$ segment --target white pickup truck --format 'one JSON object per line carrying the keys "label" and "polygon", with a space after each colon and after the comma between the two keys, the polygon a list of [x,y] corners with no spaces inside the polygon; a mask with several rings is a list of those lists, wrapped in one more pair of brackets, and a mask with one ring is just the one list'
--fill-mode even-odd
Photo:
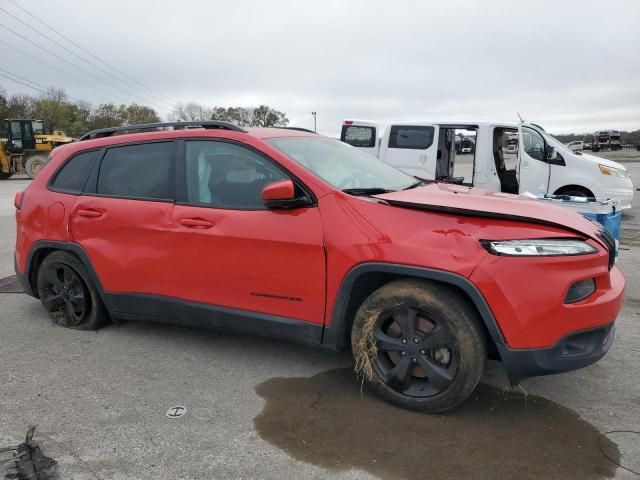
{"label": "white pickup truck", "polygon": [[[381,125],[376,122],[360,120],[345,120],[342,125],[341,140],[376,156],[381,160],[417,177],[454,182],[500,192],[511,193],[557,194],[618,200],[622,208],[628,208],[633,197],[634,188],[626,168],[621,164],[596,156],[573,151],[550,135],[540,126],[528,123],[466,122],[395,122],[386,126],[381,135]],[[456,156],[455,145],[456,131],[475,132],[475,153]],[[517,149],[513,146],[517,135]]]}

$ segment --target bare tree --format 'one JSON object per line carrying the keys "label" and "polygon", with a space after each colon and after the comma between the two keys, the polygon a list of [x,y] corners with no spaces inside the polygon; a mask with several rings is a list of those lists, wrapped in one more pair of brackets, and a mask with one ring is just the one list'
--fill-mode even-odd
{"label": "bare tree", "polygon": [[213,113],[213,109],[193,102],[190,102],[185,104],[177,104],[169,115],[169,119],[173,121],[192,121],[207,120],[211,119]]}

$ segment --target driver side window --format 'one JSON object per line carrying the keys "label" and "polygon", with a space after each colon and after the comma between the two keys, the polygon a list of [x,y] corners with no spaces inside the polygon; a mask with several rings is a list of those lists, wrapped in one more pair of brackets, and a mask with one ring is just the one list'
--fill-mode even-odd
{"label": "driver side window", "polygon": [[289,178],[285,172],[262,156],[244,147],[230,143],[218,141],[186,141],[186,150],[187,199],[189,203],[228,209],[265,209],[262,199],[262,190],[266,185]]}
{"label": "driver side window", "polygon": [[531,157],[538,160],[543,161],[544,157],[545,143],[543,137],[537,132],[529,128],[523,127],[522,130],[522,136],[523,146],[526,153]]}

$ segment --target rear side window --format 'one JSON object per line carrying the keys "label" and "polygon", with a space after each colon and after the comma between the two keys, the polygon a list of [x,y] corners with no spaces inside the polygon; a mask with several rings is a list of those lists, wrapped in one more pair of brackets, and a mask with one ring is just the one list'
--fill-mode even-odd
{"label": "rear side window", "polygon": [[56,175],[51,184],[51,188],[54,190],[71,193],[82,193],[93,165],[99,153],[99,150],[92,151],[81,153],[73,157],[65,163]]}
{"label": "rear side window", "polygon": [[174,167],[175,147],[173,142],[163,142],[110,148],[105,155],[101,163],[98,179],[97,194],[131,198],[174,199]]}
{"label": "rear side window", "polygon": [[434,127],[426,126],[392,126],[390,131],[389,148],[412,149],[427,149],[432,145],[434,136]]}
{"label": "rear side window", "polygon": [[375,127],[357,126],[353,126],[343,125],[340,140],[355,147],[361,147],[370,148],[376,146],[376,131]]}

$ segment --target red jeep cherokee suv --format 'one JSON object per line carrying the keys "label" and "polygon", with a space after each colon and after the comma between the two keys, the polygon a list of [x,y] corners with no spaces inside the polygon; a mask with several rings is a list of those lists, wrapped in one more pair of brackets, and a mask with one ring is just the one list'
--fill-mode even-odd
{"label": "red jeep cherokee suv", "polygon": [[57,148],[38,177],[15,199],[17,227],[15,268],[27,293],[37,297],[61,326],[93,330],[114,319],[158,321],[255,333],[336,349],[353,348],[357,369],[383,398],[406,408],[434,412],[454,407],[470,395],[481,377],[488,355],[501,359],[511,381],[584,367],[600,359],[613,343],[615,319],[623,304],[624,276],[614,265],[615,245],[608,232],[579,215],[518,196],[483,191],[461,185],[420,181],[344,143],[299,129],[244,129],[225,122],[185,122],[122,127],[93,131],[78,142]]}

